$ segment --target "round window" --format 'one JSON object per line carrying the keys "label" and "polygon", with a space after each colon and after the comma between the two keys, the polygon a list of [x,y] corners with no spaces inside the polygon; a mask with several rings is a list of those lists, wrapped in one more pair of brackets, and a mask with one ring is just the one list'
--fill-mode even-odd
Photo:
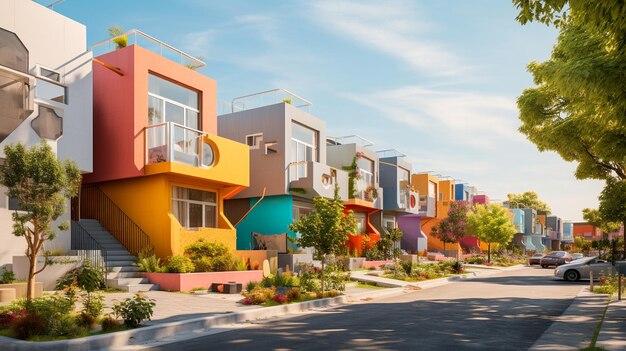
{"label": "round window", "polygon": [[415,208],[416,204],[416,199],[414,195],[411,195],[410,198],[410,206],[411,208]]}
{"label": "round window", "polygon": [[213,165],[215,158],[214,152],[212,148],[209,144],[205,143],[204,142],[202,148],[203,154],[202,161],[202,165],[206,167]]}

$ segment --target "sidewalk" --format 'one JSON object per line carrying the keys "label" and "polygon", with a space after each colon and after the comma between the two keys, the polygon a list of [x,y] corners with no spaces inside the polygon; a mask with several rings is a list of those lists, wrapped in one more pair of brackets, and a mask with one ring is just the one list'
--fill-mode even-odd
{"label": "sidewalk", "polygon": [[619,301],[613,301],[609,304],[601,330],[596,343],[596,346],[601,347],[608,351],[626,350],[626,300]]}

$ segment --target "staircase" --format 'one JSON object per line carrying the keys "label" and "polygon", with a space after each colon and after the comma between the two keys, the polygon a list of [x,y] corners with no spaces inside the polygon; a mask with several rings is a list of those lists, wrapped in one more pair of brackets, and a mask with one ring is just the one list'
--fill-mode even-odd
{"label": "staircase", "polygon": [[136,258],[130,254],[122,244],[114,237],[95,219],[81,219],[78,223],[98,242],[105,252],[107,260],[107,269],[106,282],[108,287],[118,289],[129,292],[133,292],[153,290],[158,290],[158,285],[150,284],[148,279],[141,277],[137,267],[135,266]]}

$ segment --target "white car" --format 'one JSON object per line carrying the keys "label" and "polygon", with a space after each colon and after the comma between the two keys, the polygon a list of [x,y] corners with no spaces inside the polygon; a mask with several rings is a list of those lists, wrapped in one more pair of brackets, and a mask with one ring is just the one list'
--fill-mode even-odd
{"label": "white car", "polygon": [[577,281],[581,279],[585,279],[588,280],[590,272],[593,272],[594,280],[598,279],[601,273],[608,276],[614,269],[613,265],[605,260],[601,260],[596,257],[589,257],[576,260],[566,264],[559,266],[555,269],[554,275],[555,277],[569,281]]}

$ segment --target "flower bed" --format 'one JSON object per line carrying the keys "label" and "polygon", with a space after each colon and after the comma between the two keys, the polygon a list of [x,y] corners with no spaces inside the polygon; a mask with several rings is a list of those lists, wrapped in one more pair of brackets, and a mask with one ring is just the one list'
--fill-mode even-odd
{"label": "flower bed", "polygon": [[149,279],[151,283],[159,285],[160,290],[175,291],[183,291],[188,292],[195,288],[206,287],[210,287],[212,283],[220,283],[235,282],[245,285],[253,281],[260,281],[263,277],[263,270],[252,270],[250,271],[236,271],[214,272],[184,273],[143,273],[145,277]]}
{"label": "flower bed", "polygon": [[363,268],[368,269],[373,268],[377,268],[384,265],[391,264],[395,264],[395,261],[393,260],[386,260],[368,261],[367,260],[363,262]]}

